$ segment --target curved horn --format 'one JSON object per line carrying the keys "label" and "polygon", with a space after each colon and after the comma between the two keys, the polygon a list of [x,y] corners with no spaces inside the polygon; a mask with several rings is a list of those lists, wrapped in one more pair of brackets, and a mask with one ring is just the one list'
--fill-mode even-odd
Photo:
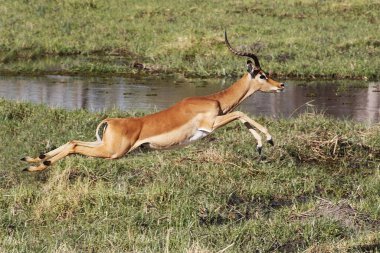
{"label": "curved horn", "polygon": [[227,33],[226,31],[224,32],[225,38],[225,42],[229,50],[236,55],[240,56],[244,56],[252,58],[255,64],[255,66],[257,69],[261,69],[259,61],[256,55],[252,53],[241,52],[234,49],[232,47],[229,42],[227,38]]}

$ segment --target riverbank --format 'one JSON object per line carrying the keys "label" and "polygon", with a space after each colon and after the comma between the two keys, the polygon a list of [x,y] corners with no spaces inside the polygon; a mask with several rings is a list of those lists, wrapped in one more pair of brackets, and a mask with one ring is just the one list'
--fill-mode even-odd
{"label": "riverbank", "polygon": [[192,252],[214,252],[228,248],[228,252],[274,251],[305,251],[322,252],[378,250],[380,243],[380,196],[379,192],[380,134],[379,124],[365,125],[347,121],[332,119],[319,114],[303,114],[296,118],[275,120],[261,117],[256,120],[268,127],[274,138],[275,146],[266,145],[263,150],[266,160],[258,162],[254,140],[248,131],[238,123],[228,125],[193,145],[178,150],[145,152],[139,151],[115,161],[74,156],[68,157],[42,173],[21,173],[26,164],[18,160],[25,155],[36,155],[72,139],[93,140],[96,124],[105,117],[121,117],[142,115],[114,110],[103,113],[90,113],[84,110],[67,111],[44,106],[0,100],[0,176],[0,223],[0,251],[8,252],[13,251],[53,251],[68,252],[79,251],[112,252],[124,251],[145,252],[179,251]]}
{"label": "riverbank", "polygon": [[94,0],[81,1],[69,0],[54,2],[41,0],[34,3],[5,0],[0,9],[1,34],[0,39],[0,73],[5,74],[106,74],[110,73],[118,75],[153,74],[180,74],[191,77],[239,76],[245,68],[245,59],[231,55],[224,45],[223,30],[227,28],[232,45],[241,50],[253,51],[258,55],[265,70],[273,70],[276,76],[294,78],[336,78],[379,79],[380,53],[380,42],[376,35],[380,33],[379,21],[380,4],[374,1],[366,1],[362,0],[333,2],[329,1],[267,1],[252,3],[229,1],[218,2],[168,1],[163,2],[141,1],[136,2],[115,0],[106,2]]}

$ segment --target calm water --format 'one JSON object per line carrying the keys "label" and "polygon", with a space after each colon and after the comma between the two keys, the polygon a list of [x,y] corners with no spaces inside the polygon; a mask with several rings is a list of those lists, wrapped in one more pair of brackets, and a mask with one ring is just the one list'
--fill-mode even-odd
{"label": "calm water", "polygon": [[[55,76],[50,75],[38,77],[8,77],[0,76],[0,97],[16,100],[31,101],[37,103],[44,103],[54,107],[61,107],[70,109],[85,108],[94,111],[116,108],[124,110],[133,110],[154,111],[164,109],[185,97],[209,94],[228,87],[235,80],[225,79],[202,80],[174,79],[133,79],[121,77],[89,77]],[[286,88],[283,93],[274,94],[258,93],[249,98],[240,106],[240,110],[253,115],[262,115],[276,117],[290,117],[298,114],[306,110],[314,110],[340,118],[349,118],[364,122],[380,122],[380,82],[374,82],[366,83],[362,81],[295,81],[288,80]]]}

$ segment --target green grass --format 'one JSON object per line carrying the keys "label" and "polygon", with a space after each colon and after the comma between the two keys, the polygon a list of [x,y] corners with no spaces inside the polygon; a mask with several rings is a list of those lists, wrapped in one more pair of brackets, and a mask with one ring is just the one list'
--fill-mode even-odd
{"label": "green grass", "polygon": [[379,1],[353,0],[329,1],[306,0],[298,1],[173,1],[69,0],[59,1],[37,0],[3,0],[0,9],[0,72],[9,74],[26,73],[89,73],[135,74],[140,73],[182,73],[188,76],[230,76],[241,72],[245,67],[245,60],[232,55],[226,48],[223,42],[223,32],[225,28],[229,31],[231,43],[239,49],[253,51],[260,57],[263,67],[267,70],[273,70],[276,75],[291,77],[358,78],[378,79],[380,63],[380,25],[380,5]]}
{"label": "green grass", "polygon": [[202,140],[186,148],[168,151],[136,152],[118,160],[107,160],[75,156],[67,157],[42,173],[26,173],[20,171],[27,165],[18,160],[25,155],[35,155],[73,139],[94,140],[95,128],[99,121],[107,116],[131,116],[131,114],[115,110],[104,113],[91,113],[83,110],[69,111],[58,109],[50,109],[45,106],[0,100],[0,252],[215,252],[228,248],[225,252],[290,252],[307,250],[311,252],[359,252],[366,250],[380,251],[380,124],[364,125],[348,121],[337,120],[310,112],[293,119],[273,119],[261,117],[257,120],[268,127],[276,143],[274,147],[264,146],[265,160],[258,162],[254,140],[248,131],[238,123],[228,125]]}

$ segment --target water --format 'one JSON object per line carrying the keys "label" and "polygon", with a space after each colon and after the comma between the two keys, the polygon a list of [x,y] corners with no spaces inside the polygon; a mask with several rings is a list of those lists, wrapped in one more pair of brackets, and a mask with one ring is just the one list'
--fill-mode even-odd
{"label": "water", "polygon": [[[26,77],[20,76],[16,77],[0,76],[0,97],[16,100],[29,101],[36,103],[45,103],[52,107],[61,107],[69,109],[84,108],[93,111],[97,111],[115,108],[134,111],[155,111],[163,109],[186,97],[210,94],[226,88],[234,82],[234,80],[216,79],[211,80],[191,79],[135,79],[120,77],[88,77],[49,75],[37,77]],[[340,118],[348,118],[363,122],[380,122],[380,82],[367,83],[363,81],[294,81],[288,80],[285,92],[273,94],[257,93],[244,101],[239,110],[252,115],[262,115],[274,117],[291,117],[307,110],[313,110]]]}

